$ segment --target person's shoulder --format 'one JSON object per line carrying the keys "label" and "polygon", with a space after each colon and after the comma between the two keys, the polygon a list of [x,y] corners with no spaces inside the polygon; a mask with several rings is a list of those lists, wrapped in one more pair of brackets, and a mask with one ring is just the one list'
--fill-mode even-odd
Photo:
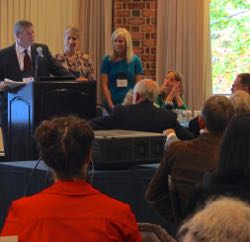
{"label": "person's shoulder", "polygon": [[110,56],[111,55],[105,55],[102,60],[107,62],[111,61]]}
{"label": "person's shoulder", "polygon": [[113,113],[115,114],[119,112],[123,112],[125,110],[130,110],[132,107],[132,109],[137,105],[130,104],[132,105],[119,105],[115,106]]}
{"label": "person's shoulder", "polygon": [[177,119],[177,113],[171,110],[167,110],[163,108],[154,106],[157,110],[157,112],[163,116],[168,117],[170,117],[174,119]]}
{"label": "person's shoulder", "polygon": [[133,55],[133,59],[131,60],[135,61],[139,62],[137,61],[141,62],[141,60],[139,56],[135,54]]}
{"label": "person's shoulder", "polygon": [[18,199],[12,202],[11,207],[14,212],[18,212],[20,214],[25,213],[30,208],[31,204],[37,204],[37,202],[41,202],[41,195],[40,197],[41,192],[38,192],[40,193],[30,196],[26,196]]}
{"label": "person's shoulder", "polygon": [[168,150],[175,151],[178,153],[184,151],[185,153],[188,152],[193,152],[193,150],[195,150],[199,148],[197,143],[196,145],[196,143],[195,139],[191,139],[193,140],[177,140],[173,142],[168,146]]}
{"label": "person's shoulder", "polygon": [[122,220],[122,217],[126,216],[128,213],[132,214],[132,212],[129,205],[121,201],[117,200],[114,198],[112,198],[105,194],[101,193],[102,194],[100,198],[104,209],[111,212],[111,214],[114,214],[114,216]]}
{"label": "person's shoulder", "polygon": [[9,51],[11,51],[15,49],[15,43],[14,45],[8,46],[2,49],[0,49],[0,54],[3,55],[7,53],[9,53]]}
{"label": "person's shoulder", "polygon": [[42,47],[47,48],[49,47],[45,44],[41,43],[33,43],[33,46],[38,47]]}
{"label": "person's shoulder", "polygon": [[56,60],[60,61],[64,61],[65,59],[65,55],[62,53],[57,53],[55,56]]}
{"label": "person's shoulder", "polygon": [[106,68],[112,63],[112,62],[109,55],[105,55],[102,60],[102,66]]}

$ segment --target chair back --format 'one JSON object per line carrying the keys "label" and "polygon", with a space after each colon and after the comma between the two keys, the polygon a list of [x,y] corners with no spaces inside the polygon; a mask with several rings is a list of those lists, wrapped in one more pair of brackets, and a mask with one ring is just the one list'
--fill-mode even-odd
{"label": "chair back", "polygon": [[142,241],[145,242],[176,242],[176,240],[170,235],[169,235],[167,231],[159,225],[154,224],[150,223],[138,223],[138,227],[142,237]]}
{"label": "chair back", "polygon": [[173,178],[171,174],[169,174],[168,177],[168,183],[169,193],[171,208],[174,221],[175,225],[178,226],[181,220],[182,216],[182,214],[180,205],[180,201],[178,196],[175,184]]}

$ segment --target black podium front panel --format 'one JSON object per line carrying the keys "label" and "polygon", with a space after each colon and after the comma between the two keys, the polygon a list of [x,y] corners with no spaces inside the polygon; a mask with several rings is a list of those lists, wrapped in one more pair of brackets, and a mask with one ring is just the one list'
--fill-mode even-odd
{"label": "black podium front panel", "polygon": [[8,160],[12,161],[19,160],[29,160],[36,159],[37,157],[35,150],[33,138],[34,131],[41,121],[50,118],[57,116],[76,115],[83,118],[88,119],[95,117],[96,113],[96,81],[90,81],[79,82],[75,81],[55,81],[51,82],[47,81],[36,82],[21,86],[20,88],[10,90],[7,95],[7,112],[3,113],[8,116],[2,118],[6,122],[3,126],[4,137],[5,149]]}
{"label": "black podium front panel", "polygon": [[96,81],[80,82],[75,81],[71,82],[43,82],[36,82],[35,85],[39,87],[35,89],[35,98],[36,108],[40,111],[35,113],[36,124],[43,120],[56,116],[63,116],[72,114],[86,119],[90,119],[96,116]]}

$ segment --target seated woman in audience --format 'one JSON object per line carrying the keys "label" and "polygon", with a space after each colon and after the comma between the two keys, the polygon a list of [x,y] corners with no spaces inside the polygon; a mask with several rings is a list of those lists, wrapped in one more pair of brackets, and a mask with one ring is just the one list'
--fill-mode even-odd
{"label": "seated woman in audience", "polygon": [[176,71],[168,71],[166,79],[163,82],[160,88],[160,93],[157,100],[156,105],[162,108],[173,109],[186,109],[186,105],[182,97],[182,85],[183,79],[181,74]]}
{"label": "seated woman in audience", "polygon": [[134,54],[132,43],[132,39],[130,33],[124,28],[117,28],[113,33],[111,38],[112,44],[112,50],[110,54],[105,56],[103,59],[101,67],[101,81],[102,89],[105,100],[105,107],[109,110],[107,111],[112,111],[115,105],[121,105],[126,94],[129,90],[133,88],[136,82],[142,79],[143,70],[141,61],[139,57]]}
{"label": "seated woman in audience", "polygon": [[79,44],[80,32],[78,28],[74,27],[67,27],[64,32],[64,49],[63,53],[56,54],[55,59],[62,65],[80,80],[89,80],[93,79],[93,70],[92,65],[87,54],[82,53],[78,48],[79,48]]}
{"label": "seated woman in audience", "polygon": [[250,152],[250,114],[249,114],[235,116],[230,122],[226,128],[220,149],[219,161],[216,171],[204,174],[202,187],[198,189],[193,195],[188,206],[187,213],[191,211],[198,205],[203,204],[206,199],[212,196],[217,196],[224,195],[237,197],[250,203]]}
{"label": "seated woman in audience", "polygon": [[88,182],[88,168],[91,160],[94,135],[93,131],[86,121],[76,117],[68,117],[56,118],[49,121],[43,121],[37,129],[35,133],[35,137],[40,155],[46,164],[53,172],[55,181],[53,185],[39,193],[29,197],[25,197],[13,202],[1,233],[2,236],[18,235],[18,241],[33,242],[37,241],[41,242],[56,241],[65,242],[72,241],[76,242],[89,241],[127,241],[133,242],[141,240],[135,218],[128,205],[111,198],[94,189]]}

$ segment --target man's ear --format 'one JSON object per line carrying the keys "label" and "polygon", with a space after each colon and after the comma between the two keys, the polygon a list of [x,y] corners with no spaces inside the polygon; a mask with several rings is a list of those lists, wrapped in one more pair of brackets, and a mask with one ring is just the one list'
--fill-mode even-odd
{"label": "man's ear", "polygon": [[140,97],[139,93],[136,93],[136,102],[138,102],[140,98]]}
{"label": "man's ear", "polygon": [[198,117],[198,121],[200,129],[204,129],[205,128],[205,124],[204,119],[200,114]]}
{"label": "man's ear", "polygon": [[140,97],[139,93],[135,92],[133,98],[133,104],[139,103],[138,102],[140,98]]}

